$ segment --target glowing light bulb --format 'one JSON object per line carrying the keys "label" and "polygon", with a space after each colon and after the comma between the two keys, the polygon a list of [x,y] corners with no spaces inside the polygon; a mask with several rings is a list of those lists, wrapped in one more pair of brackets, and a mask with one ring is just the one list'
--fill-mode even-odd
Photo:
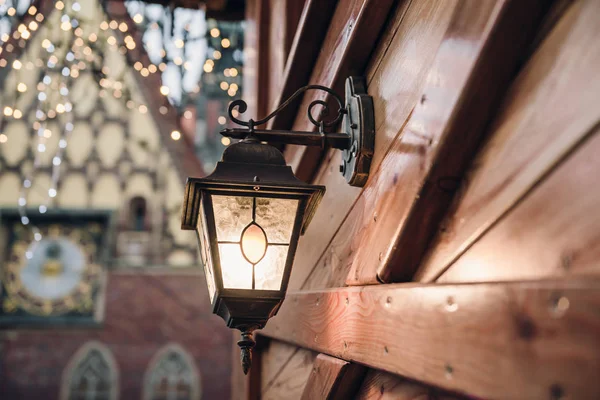
{"label": "glowing light bulb", "polygon": [[13,63],[13,69],[18,70],[20,70],[22,66],[22,64],[19,60],[15,60]]}
{"label": "glowing light bulb", "polygon": [[230,40],[227,38],[225,38],[221,40],[221,46],[224,48],[229,48],[231,44]]}
{"label": "glowing light bulb", "polygon": [[241,246],[243,254],[247,260],[253,264],[257,263],[265,256],[267,245],[267,239],[263,229],[256,224],[252,223],[246,227],[242,233],[241,240]]}
{"label": "glowing light bulb", "polygon": [[220,30],[217,28],[212,28],[210,31],[210,35],[215,38],[219,36],[220,34]]}
{"label": "glowing light bulb", "polygon": [[219,118],[218,116],[218,123],[222,125],[225,125],[226,123],[226,118],[224,116],[220,116]]}
{"label": "glowing light bulb", "polygon": [[7,135],[6,135],[2,133],[1,135],[0,133],[0,143],[5,143],[9,140],[8,139]]}
{"label": "glowing light bulb", "polygon": [[213,58],[217,59],[217,60],[221,58],[222,55],[220,51],[216,50],[213,53]]}
{"label": "glowing light bulb", "polygon": [[137,13],[139,14],[135,14],[133,18],[134,22],[139,24],[143,22],[144,18],[141,14]]}
{"label": "glowing light bulb", "polygon": [[165,96],[167,96],[169,93],[169,89],[168,87],[163,85],[163,86],[160,87],[160,93]]}
{"label": "glowing light bulb", "polygon": [[171,132],[171,138],[176,141],[180,139],[181,137],[181,133],[179,131],[175,130]]}

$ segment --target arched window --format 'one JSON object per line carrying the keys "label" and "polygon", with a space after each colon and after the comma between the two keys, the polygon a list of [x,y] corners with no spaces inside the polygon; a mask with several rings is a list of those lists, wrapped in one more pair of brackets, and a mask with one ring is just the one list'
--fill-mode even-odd
{"label": "arched window", "polygon": [[146,230],[147,224],[147,208],[146,201],[143,197],[137,196],[132,198],[130,202],[129,217],[130,218],[129,225],[129,229],[136,231],[142,231]]}
{"label": "arched window", "polygon": [[61,400],[116,400],[118,397],[118,372],[116,363],[109,349],[104,345],[98,342],[93,341],[85,344],[76,352],[69,362],[63,373],[61,389]]}
{"label": "arched window", "polygon": [[152,359],[145,374],[144,385],[144,400],[199,400],[201,397],[201,391],[199,375],[192,357],[180,346],[176,344],[168,344],[156,353]]}

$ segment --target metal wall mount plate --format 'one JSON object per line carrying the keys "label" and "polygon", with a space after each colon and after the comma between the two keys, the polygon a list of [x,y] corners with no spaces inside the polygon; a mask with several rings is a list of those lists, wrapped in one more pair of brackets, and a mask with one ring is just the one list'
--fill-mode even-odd
{"label": "metal wall mount plate", "polygon": [[364,186],[367,181],[374,152],[375,138],[375,123],[373,99],[367,93],[366,82],[363,77],[350,77],[346,79],[345,88],[345,100],[346,114],[343,119],[343,130],[350,138],[350,147],[342,151],[342,163],[340,166],[340,171],[350,185],[360,187]]}

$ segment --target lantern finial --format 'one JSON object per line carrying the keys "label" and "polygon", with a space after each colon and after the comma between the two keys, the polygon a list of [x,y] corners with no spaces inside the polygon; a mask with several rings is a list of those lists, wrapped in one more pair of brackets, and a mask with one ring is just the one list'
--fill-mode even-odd
{"label": "lantern finial", "polygon": [[236,343],[241,349],[241,362],[244,374],[246,375],[250,368],[252,363],[252,350],[256,344],[255,340],[253,338],[253,330],[245,330],[241,332],[242,339]]}

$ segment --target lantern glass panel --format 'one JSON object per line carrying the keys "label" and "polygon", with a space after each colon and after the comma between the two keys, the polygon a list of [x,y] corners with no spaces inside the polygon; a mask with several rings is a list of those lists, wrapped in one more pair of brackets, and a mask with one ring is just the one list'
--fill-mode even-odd
{"label": "lantern glass panel", "polygon": [[280,290],[288,256],[289,247],[292,236],[299,204],[299,199],[234,196],[217,195],[213,194],[212,199],[222,275],[223,287],[229,289]]}
{"label": "lantern glass panel", "polygon": [[197,231],[200,244],[200,254],[206,278],[211,304],[215,294],[216,287],[211,253],[210,242],[208,235],[206,220],[203,204],[201,202],[200,207],[200,214],[198,220]]}

